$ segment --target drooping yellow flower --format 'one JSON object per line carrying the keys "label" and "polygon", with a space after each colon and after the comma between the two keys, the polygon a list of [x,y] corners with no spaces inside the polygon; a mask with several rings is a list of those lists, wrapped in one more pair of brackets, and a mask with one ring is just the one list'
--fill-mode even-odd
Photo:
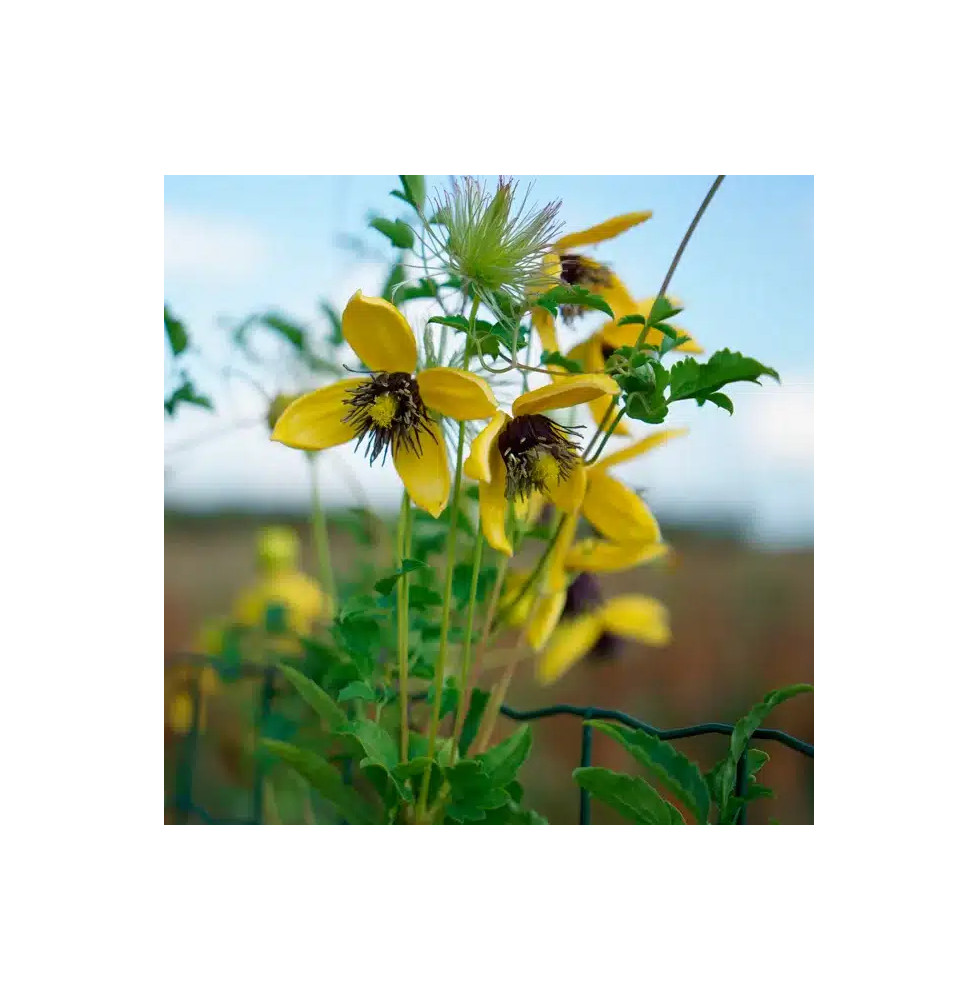
{"label": "drooping yellow flower", "polygon": [[522,394],[512,405],[513,417],[497,410],[486,428],[474,439],[463,469],[466,475],[479,482],[480,511],[485,538],[493,548],[512,556],[512,546],[506,532],[507,501],[525,501],[537,491],[566,513],[576,511],[585,495],[586,473],[574,440],[575,433],[544,416],[544,411],[563,408],[593,399],[617,394],[620,390],[612,378],[601,374],[573,376]]}
{"label": "drooping yellow flower", "polygon": [[359,290],[350,299],[341,318],[344,337],[372,375],[346,379],[299,397],[284,410],[275,425],[272,438],[298,450],[320,450],[340,445],[354,439],[365,440],[370,463],[392,451],[395,468],[413,502],[437,518],[448,504],[451,482],[444,439],[438,422],[429,415],[428,408],[458,421],[489,418],[498,408],[491,388],[480,376],[452,368],[428,368],[415,374],[418,358],[416,341],[407,321],[395,306],[383,299],[363,296]]}
{"label": "drooping yellow flower", "polygon": [[627,594],[604,599],[595,608],[558,622],[536,665],[536,678],[541,685],[548,685],[563,677],[574,664],[589,654],[605,634],[638,641],[654,647],[665,646],[672,640],[667,609],[656,599],[641,594]]}
{"label": "drooping yellow flower", "polygon": [[[588,229],[563,236],[554,243],[551,252],[544,256],[544,271],[546,278],[538,290],[544,291],[557,284],[580,285],[603,296],[611,307],[616,318],[639,311],[631,294],[610,268],[589,257],[571,251],[608,240],[649,219],[652,215],[652,211],[628,213],[614,217]],[[546,350],[558,351],[554,318],[547,310],[538,307],[532,310],[532,321]],[[568,320],[581,312],[581,306],[561,306],[561,315]],[[600,370],[604,365],[598,365],[594,370]]]}

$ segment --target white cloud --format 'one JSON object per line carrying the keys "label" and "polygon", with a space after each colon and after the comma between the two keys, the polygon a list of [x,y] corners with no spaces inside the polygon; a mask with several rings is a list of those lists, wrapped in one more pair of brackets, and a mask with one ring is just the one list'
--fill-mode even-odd
{"label": "white cloud", "polygon": [[189,277],[205,280],[237,280],[253,276],[269,257],[266,241],[257,231],[241,223],[213,218],[179,209],[164,208],[164,265],[166,277]]}

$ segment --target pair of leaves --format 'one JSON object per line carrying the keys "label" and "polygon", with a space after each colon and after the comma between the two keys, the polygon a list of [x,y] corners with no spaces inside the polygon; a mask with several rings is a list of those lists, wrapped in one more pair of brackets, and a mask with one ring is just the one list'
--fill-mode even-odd
{"label": "pair of leaves", "polygon": [[710,791],[706,781],[696,764],[674,746],[654,735],[615,724],[600,722],[587,723],[612,737],[620,744],[641,764],[646,767],[664,788],[679,799],[690,811],[698,823],[707,824],[710,802]]}
{"label": "pair of leaves", "polygon": [[378,216],[370,219],[369,226],[384,235],[395,248],[409,250],[414,247],[414,234],[409,225],[401,220],[392,220]]}

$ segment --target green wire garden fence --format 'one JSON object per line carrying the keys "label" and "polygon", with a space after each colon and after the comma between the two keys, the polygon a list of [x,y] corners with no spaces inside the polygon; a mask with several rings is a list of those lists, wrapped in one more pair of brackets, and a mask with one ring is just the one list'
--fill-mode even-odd
{"label": "green wire garden fence", "polygon": [[[230,675],[222,672],[226,666],[220,659],[200,654],[181,654],[164,662],[167,669],[177,665],[196,667],[195,675],[186,689],[192,700],[192,714],[189,729],[177,740],[173,795],[164,803],[178,823],[198,822],[205,824],[262,825],[265,817],[266,773],[260,755],[256,755],[248,812],[242,815],[219,816],[195,800],[194,788],[201,734],[201,711],[200,668],[215,667],[224,681],[251,680],[260,682],[254,717],[255,733],[263,735],[272,716],[273,703],[280,689],[276,683],[279,674],[275,667],[236,663]],[[592,767],[593,728],[586,723],[596,721],[613,722],[668,742],[709,734],[730,735],[735,731],[733,724],[709,722],[669,729],[659,728],[618,710],[566,704],[557,704],[530,710],[520,710],[504,704],[499,712],[513,721],[527,722],[556,717],[575,717],[581,720],[580,767]],[[734,794],[743,800],[748,786],[748,750],[755,741],[775,741],[811,760],[815,757],[813,745],[779,729],[757,728],[751,734],[738,758]],[[586,788],[579,788],[579,825],[591,824],[591,794]],[[352,784],[353,760],[347,757],[343,764],[344,781]],[[747,804],[745,800],[740,806],[734,823],[747,823]]]}

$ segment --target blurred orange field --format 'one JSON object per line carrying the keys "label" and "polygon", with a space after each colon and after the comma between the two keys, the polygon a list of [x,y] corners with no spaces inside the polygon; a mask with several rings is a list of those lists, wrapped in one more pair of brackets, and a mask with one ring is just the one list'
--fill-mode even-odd
{"label": "blurred orange field", "polygon": [[[539,688],[529,666],[515,678],[506,702],[523,710],[559,702],[619,709],[662,728],[705,722],[733,722],[772,688],[813,680],[813,550],[765,551],[712,533],[663,526],[677,556],[670,567],[649,566],[601,578],[605,593],[643,592],[660,598],[670,609],[674,642],[661,650],[628,643],[611,659],[593,659],[579,665],[553,687]],[[299,519],[245,515],[203,516],[165,514],[165,652],[170,655],[192,649],[197,630],[206,618],[227,613],[236,592],[252,578],[255,531],[264,523],[292,523],[302,536],[304,568],[311,572],[315,566],[309,527]],[[577,795],[570,773],[580,757],[580,720],[565,718],[533,722],[534,747],[522,777],[528,803],[555,823],[577,823]],[[750,804],[749,823],[813,823],[813,762],[779,744],[767,741],[761,747],[772,756],[760,777],[778,796]],[[779,706],[764,723],[813,743],[813,699],[808,695]],[[638,774],[638,767],[622,748],[598,732],[594,738],[593,764]],[[727,740],[719,735],[683,739],[681,749],[706,769],[722,756]],[[368,551],[334,530],[332,542],[338,576]],[[599,802],[593,802],[593,823],[624,822]],[[381,546],[369,551],[370,559],[382,567],[388,557]],[[227,781],[248,781],[230,766]]]}

